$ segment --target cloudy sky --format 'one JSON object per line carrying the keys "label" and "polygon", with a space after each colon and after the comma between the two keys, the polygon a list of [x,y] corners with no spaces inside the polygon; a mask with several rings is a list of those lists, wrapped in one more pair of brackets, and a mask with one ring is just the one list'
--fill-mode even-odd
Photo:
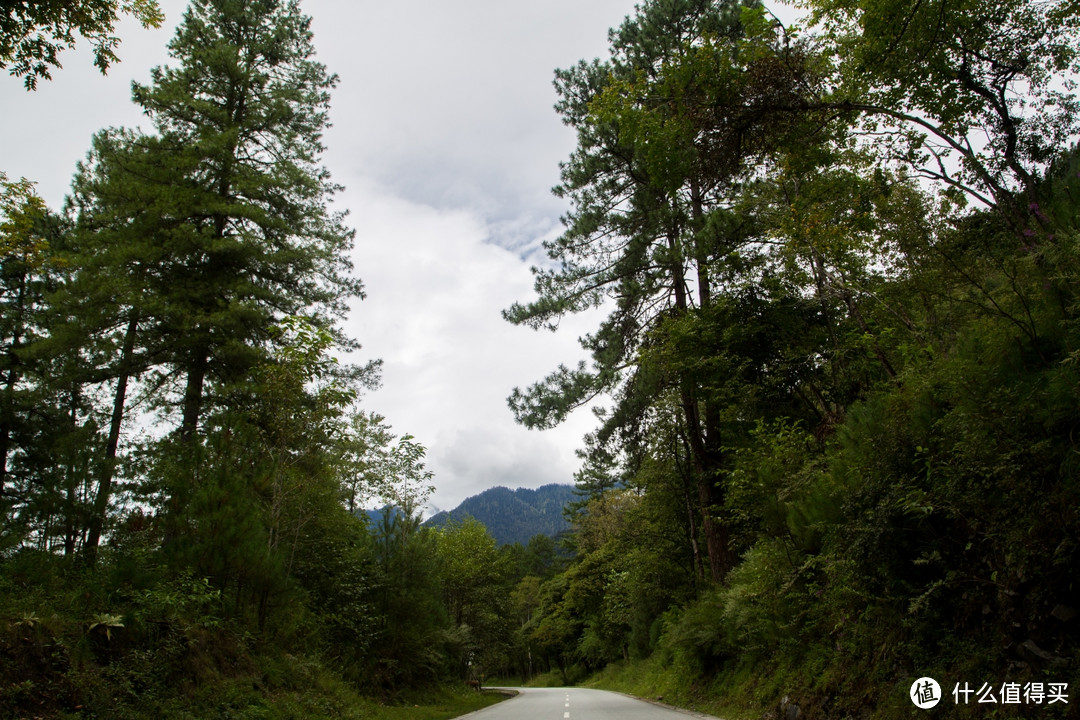
{"label": "cloudy sky", "polygon": [[[533,296],[529,256],[544,238],[558,233],[565,206],[549,192],[558,179],[558,163],[573,150],[575,138],[554,113],[553,69],[607,54],[607,30],[633,11],[633,0],[546,0],[537,3],[496,0],[418,0],[408,3],[305,0],[301,7],[312,16],[318,59],[339,75],[324,162],[345,190],[335,199],[357,231],[354,265],[369,294],[348,319],[348,331],[363,344],[363,357],[384,360],[383,387],[363,398],[365,408],[382,413],[398,434],[411,433],[428,448],[428,465],[435,473],[434,505],[449,509],[468,496],[495,485],[534,487],[551,482],[570,482],[578,461],[573,453],[595,418],[583,410],[555,431],[528,431],[515,425],[504,400],[513,387],[535,382],[561,362],[574,363],[583,355],[575,339],[592,328],[597,317],[576,319],[554,334],[513,327],[501,319],[500,309]],[[104,78],[96,72],[84,47],[60,56],[65,67],[31,94],[24,91],[19,79],[0,75],[0,170],[38,182],[38,191],[54,209],[61,206],[77,162],[85,156],[93,132],[108,126],[150,126],[130,100],[130,81],[148,82],[150,67],[169,63],[166,47],[186,2],[162,0],[167,19],[162,29],[147,31],[128,21],[119,28],[121,61]]]}

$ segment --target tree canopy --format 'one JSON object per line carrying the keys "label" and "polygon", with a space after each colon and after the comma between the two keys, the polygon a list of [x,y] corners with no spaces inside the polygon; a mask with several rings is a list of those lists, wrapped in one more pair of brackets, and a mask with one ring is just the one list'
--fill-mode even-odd
{"label": "tree canopy", "polygon": [[121,40],[112,34],[122,15],[131,15],[144,27],[159,27],[165,18],[156,0],[27,0],[6,3],[0,14],[0,69],[8,68],[11,75],[22,78],[27,91],[36,89],[38,80],[50,80],[52,69],[62,67],[58,57],[62,51],[74,47],[78,34],[90,42],[94,52],[94,64],[103,74],[118,58],[116,52]]}
{"label": "tree canopy", "polygon": [[[906,668],[992,668],[1037,683],[1052,666],[1067,675],[1077,638],[1053,613],[1072,586],[1061,572],[1077,516],[1052,508],[1076,505],[1072,389],[1075,298],[1075,193],[1078,15],[1071,2],[809,2],[802,27],[786,27],[757,3],[651,0],[610,33],[610,57],[556,72],[557,110],[579,138],[555,191],[570,202],[562,236],[547,243],[548,262],[535,270],[535,296],[504,311],[511,322],[555,330],[564,315],[599,307],[608,315],[582,342],[593,359],[514,392],[508,401],[520,423],[548,427],[585,403],[608,402],[582,454],[572,562],[564,573],[518,596],[537,598],[525,632],[566,681],[627,660],[680,669],[666,688],[684,699],[694,686],[722,687],[765,672],[828,716],[902,708],[881,685],[911,686]],[[1021,488],[1038,488],[1038,501],[1020,500]],[[758,689],[724,691],[747,698]]]}

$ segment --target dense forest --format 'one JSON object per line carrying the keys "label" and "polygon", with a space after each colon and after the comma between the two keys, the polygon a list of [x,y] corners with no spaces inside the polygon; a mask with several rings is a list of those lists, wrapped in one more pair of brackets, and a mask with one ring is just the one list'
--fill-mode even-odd
{"label": "dense forest", "polygon": [[543,329],[584,308],[601,307],[608,317],[582,341],[593,362],[562,368],[509,399],[520,422],[545,428],[598,397],[611,397],[587,446],[577,485],[590,499],[576,511],[575,562],[540,589],[541,609],[530,619],[532,641],[573,681],[615,663],[642,689],[667,688],[666,697],[723,696],[781,717],[906,717],[917,710],[907,696],[920,676],[940,681],[938,714],[1052,717],[1074,712],[1080,667],[1078,465],[1078,220],[1080,184],[1075,87],[1080,49],[1076,3],[1015,0],[806,0],[803,28],[788,28],[756,3],[649,0],[610,35],[610,57],[557,72],[558,112],[579,138],[555,192],[570,202],[563,235],[547,245],[551,265],[536,270],[536,298],[507,309],[507,320]]}
{"label": "dense forest", "polygon": [[577,500],[573,485],[551,484],[534,489],[520,488],[513,490],[501,486],[492,488],[464,500],[453,510],[439,512],[424,521],[426,527],[440,527],[452,522],[462,522],[471,517],[482,524],[499,545],[519,543],[526,546],[536,535],[559,539],[570,527],[564,508]]}
{"label": "dense forest", "polygon": [[[1075,82],[1080,70],[1080,6],[1067,0],[805,0],[802,27],[787,26],[756,1],[646,0],[610,34],[610,57],[556,71],[557,112],[578,137],[555,191],[570,207],[536,277],[536,296],[503,311],[509,322],[554,330],[565,315],[600,308],[607,318],[581,341],[593,361],[560,369],[508,400],[519,423],[542,429],[591,404],[601,423],[586,439],[565,545],[543,536],[502,547],[472,518],[424,529],[420,513],[433,481],[422,444],[363,405],[363,391],[379,383],[379,362],[352,366],[338,359],[359,345],[340,328],[350,302],[364,295],[347,257],[355,234],[329,205],[338,188],[320,162],[334,75],[315,60],[310,22],[294,0],[193,0],[170,46],[171,60],[131,93],[153,130],[104,129],[95,136],[63,208],[48,208],[29,180],[0,176],[0,715],[18,717],[362,717],[361,697],[399,703],[417,689],[501,677],[605,682],[681,703],[717,703],[752,717],[909,717],[916,678],[941,682],[939,715],[1055,718],[1075,713],[1080,666],[1077,572],[1080,531],[1080,157]],[[0,65],[33,89],[76,33],[92,40],[103,71],[114,59],[117,12],[160,24],[155,2],[21,3],[0,15]],[[374,521],[362,510],[389,504]]]}

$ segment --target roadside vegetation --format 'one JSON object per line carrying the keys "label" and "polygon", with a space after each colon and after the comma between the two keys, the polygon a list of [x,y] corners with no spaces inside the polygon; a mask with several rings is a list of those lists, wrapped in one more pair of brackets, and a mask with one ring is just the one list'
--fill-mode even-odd
{"label": "roadside vegetation", "polygon": [[[145,114],[150,129],[107,128],[95,134],[63,209],[47,208],[29,180],[0,177],[0,717],[451,717],[494,700],[467,690],[477,649],[500,629],[480,610],[487,597],[503,591],[495,542],[476,524],[453,523],[439,531],[420,529],[420,509],[431,488],[422,445],[361,405],[363,392],[379,383],[379,362],[350,366],[337,359],[360,346],[340,329],[348,305],[364,294],[348,260],[354,234],[331,204],[338,189],[319,162],[334,76],[315,59],[310,20],[293,0],[192,1],[169,47],[171,60],[132,90],[132,100]],[[75,34],[92,39],[102,72],[114,59],[117,14],[132,13],[146,26],[162,22],[157,2],[84,1],[17,6],[0,16],[0,67],[24,79],[28,91],[47,79]],[[363,508],[386,503],[382,516],[370,522]]]}
{"label": "roadside vegetation", "polygon": [[610,398],[585,446],[568,569],[536,588],[526,634],[534,657],[568,684],[590,680],[650,697],[778,717],[909,717],[913,682],[926,675],[941,681],[940,716],[983,717],[988,688],[1002,717],[1065,717],[1074,709],[1080,669],[1077,583],[1079,516],[1077,273],[1080,163],[1076,96],[1080,19],[1072,3],[981,0],[957,3],[878,0],[807,0],[802,27],[788,27],[755,3],[651,0],[611,32],[610,57],[557,72],[558,112],[579,135],[556,192],[571,203],[563,235],[547,244],[551,264],[536,271],[536,297],[506,310],[508,321],[554,329],[564,315],[599,306],[609,315],[583,342],[593,361],[557,371],[509,399],[521,423],[546,428],[600,396]]}

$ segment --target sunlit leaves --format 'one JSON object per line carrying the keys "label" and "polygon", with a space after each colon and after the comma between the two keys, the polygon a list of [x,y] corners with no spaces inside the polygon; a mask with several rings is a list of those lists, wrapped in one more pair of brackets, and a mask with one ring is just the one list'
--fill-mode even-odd
{"label": "sunlit leaves", "polygon": [[9,181],[6,174],[0,171],[0,259],[16,258],[30,267],[40,267],[47,249],[47,242],[41,235],[41,223],[45,216],[46,208],[44,201],[34,192],[34,184],[24,178],[17,181]]}

